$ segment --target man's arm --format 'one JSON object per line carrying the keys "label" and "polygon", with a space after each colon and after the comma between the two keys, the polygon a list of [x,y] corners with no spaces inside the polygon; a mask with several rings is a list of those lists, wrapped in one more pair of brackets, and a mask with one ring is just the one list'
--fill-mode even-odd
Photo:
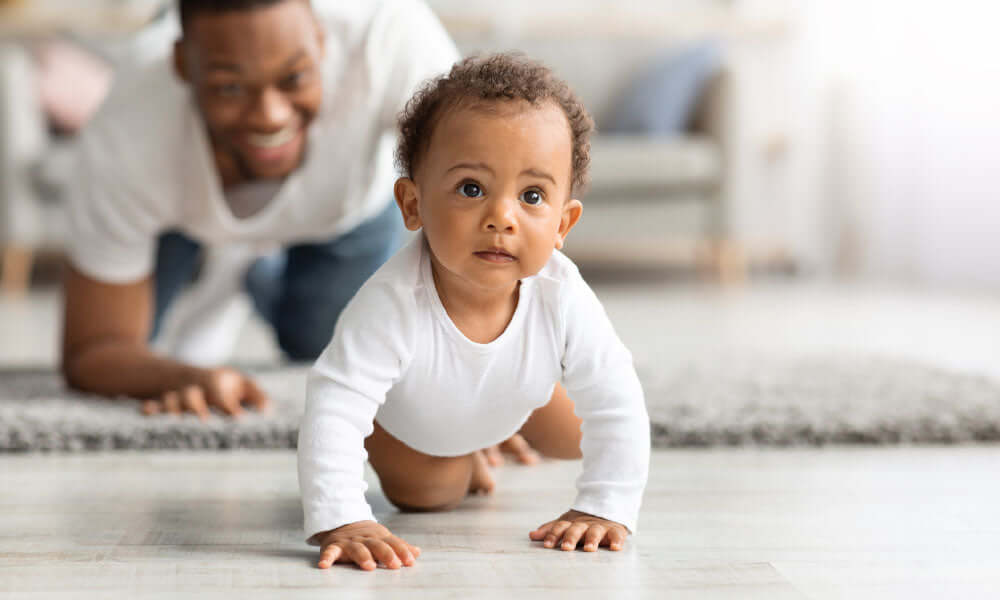
{"label": "man's arm", "polygon": [[64,320],[61,367],[64,378],[70,387],[107,396],[121,395],[161,401],[152,411],[180,412],[186,410],[207,416],[207,406],[216,406],[230,414],[239,414],[243,400],[262,408],[267,398],[248,378],[230,369],[203,369],[158,356],[150,350],[147,342],[153,305],[152,280],[148,277],[134,283],[114,284],[100,282],[67,265],[64,283]]}

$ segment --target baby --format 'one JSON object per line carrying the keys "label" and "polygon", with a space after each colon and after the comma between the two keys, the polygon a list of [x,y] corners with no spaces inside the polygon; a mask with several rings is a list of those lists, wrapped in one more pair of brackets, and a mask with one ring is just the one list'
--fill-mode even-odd
{"label": "baby", "polygon": [[321,546],[319,568],[346,561],[367,570],[412,565],[420,551],[376,522],[364,496],[363,463],[367,457],[378,476],[385,496],[402,510],[440,510],[452,507],[480,486],[481,450],[519,432],[545,456],[584,458],[572,509],[528,534],[548,548],[595,550],[601,546],[620,551],[629,532],[634,532],[648,469],[650,438],[643,395],[629,353],[616,335],[602,307],[571,261],[558,251],[583,211],[576,198],[586,182],[592,121],[575,95],[544,66],[515,55],[503,54],[462,60],[447,75],[429,82],[409,103],[401,118],[397,160],[403,174],[393,191],[407,229],[421,232],[369,279],[342,313],[331,342],[309,373],[306,408],[298,442],[298,470],[309,543]]}

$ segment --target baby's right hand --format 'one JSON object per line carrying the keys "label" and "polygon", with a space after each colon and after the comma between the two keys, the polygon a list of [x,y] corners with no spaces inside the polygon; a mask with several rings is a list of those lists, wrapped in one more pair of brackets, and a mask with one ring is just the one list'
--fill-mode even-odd
{"label": "baby's right hand", "polygon": [[373,570],[377,567],[376,560],[388,569],[397,569],[401,566],[412,566],[420,553],[420,549],[407,543],[393,534],[385,527],[375,521],[358,521],[318,535],[322,551],[317,566],[323,570],[338,562],[353,562],[364,570]]}

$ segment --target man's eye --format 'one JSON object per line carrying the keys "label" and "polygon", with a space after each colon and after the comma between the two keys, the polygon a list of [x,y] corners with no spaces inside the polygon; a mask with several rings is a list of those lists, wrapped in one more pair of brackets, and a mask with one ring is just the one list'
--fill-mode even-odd
{"label": "man's eye", "polygon": [[458,189],[459,193],[464,196],[471,198],[476,198],[482,196],[482,190],[478,184],[472,183],[467,182],[460,185]]}
{"label": "man's eye", "polygon": [[522,201],[529,205],[538,205],[543,201],[543,197],[541,193],[537,190],[528,190],[523,192],[521,196]]}
{"label": "man's eye", "polygon": [[236,97],[242,94],[243,90],[242,86],[238,84],[224,84],[215,86],[214,90],[217,95],[228,97]]}
{"label": "man's eye", "polygon": [[293,89],[297,87],[302,83],[303,78],[303,74],[300,70],[300,72],[296,72],[286,76],[282,82],[283,87],[287,89]]}

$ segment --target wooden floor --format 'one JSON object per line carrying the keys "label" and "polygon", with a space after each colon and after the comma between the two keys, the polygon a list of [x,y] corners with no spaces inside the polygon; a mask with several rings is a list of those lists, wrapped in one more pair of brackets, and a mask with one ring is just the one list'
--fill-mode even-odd
{"label": "wooden floor", "polygon": [[[1000,598],[1000,448],[656,451],[639,532],[624,553],[563,553],[531,545],[527,531],[560,513],[571,502],[577,463],[500,468],[498,492],[493,497],[472,499],[452,514],[403,516],[392,511],[376,491],[370,498],[387,526],[425,549],[415,568],[367,573],[343,566],[324,572],[313,568],[317,552],[304,544],[293,454],[288,453],[214,454],[0,455],[0,598],[421,598],[640,598],[823,599]],[[867,354],[916,359],[932,365],[1000,376],[1000,305],[997,296],[814,286],[754,286],[736,290],[688,288],[665,284],[595,286],[623,339],[639,360],[656,365],[673,364],[720,351],[790,354]],[[0,365],[56,366],[59,328],[58,294],[50,291],[0,300]],[[276,357],[270,332],[253,321],[239,344],[239,359],[254,362]]]}
{"label": "wooden floor", "polygon": [[639,532],[624,552],[570,553],[544,549],[526,540],[528,530],[566,509],[579,465],[574,462],[548,462],[536,467],[506,466],[497,470],[498,490],[491,498],[472,498],[453,513],[406,515],[393,512],[375,488],[369,496],[381,521],[425,551],[414,568],[367,573],[343,565],[324,572],[313,567],[317,552],[303,542],[294,455],[287,452],[245,453],[188,453],[0,456],[0,598],[457,598],[868,598],[1000,598],[1000,448],[959,448],[655,451]]}

